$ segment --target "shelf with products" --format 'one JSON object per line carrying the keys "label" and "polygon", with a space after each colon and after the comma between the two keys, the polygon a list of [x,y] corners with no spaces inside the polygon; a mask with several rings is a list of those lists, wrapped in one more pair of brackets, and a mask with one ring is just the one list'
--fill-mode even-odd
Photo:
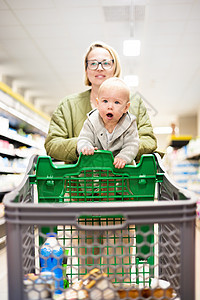
{"label": "shelf with products", "polygon": [[[26,134],[25,132],[20,129],[14,128],[9,128],[6,130],[0,130],[0,191],[1,193],[11,191],[15,187],[11,182],[16,182],[16,178],[17,174],[23,174],[25,171],[29,161],[30,157],[34,154],[42,155],[45,154],[44,145],[45,136],[41,136],[37,133],[31,134],[30,133]],[[3,174],[16,174],[7,180],[6,176],[2,177]],[[0,128],[2,128],[1,123],[2,117],[0,117]],[[0,197],[2,200],[3,195]]]}
{"label": "shelf with products", "polygon": [[164,161],[165,161],[165,165],[171,177],[182,187],[194,192],[200,198],[200,137],[195,139],[191,139],[188,144],[178,149],[171,146],[167,148],[166,155]]}
{"label": "shelf with products", "polygon": [[195,159],[199,160],[200,158],[200,137],[195,138],[197,139],[192,139],[189,143],[186,149],[185,150],[185,154],[187,159],[191,160]]}
{"label": "shelf with products", "polygon": [[192,136],[190,135],[178,135],[180,136],[175,135],[171,135],[170,138],[169,146],[174,147],[172,148],[177,148],[177,149],[182,147],[188,144],[192,138]]}
{"label": "shelf with products", "polygon": [[[39,151],[43,149],[44,147],[44,141],[45,137],[37,134],[25,134],[23,131],[23,135],[18,133],[17,130],[15,130],[10,128],[6,131],[4,131],[0,130],[0,154],[2,154],[10,156],[15,156],[24,157],[29,156],[29,152],[28,149],[35,149]],[[1,127],[1,123],[2,117],[0,117],[0,125]]]}
{"label": "shelf with products", "polygon": [[31,135],[29,134],[25,136],[18,134],[16,130],[10,128],[6,131],[1,131],[1,128],[0,131],[0,139],[2,136],[4,140],[13,141],[17,144],[20,145],[25,145],[29,147],[33,147],[39,149],[42,147],[42,142],[43,142],[41,138],[38,139],[38,141],[34,140],[34,135]]}
{"label": "shelf with products", "polygon": [[40,135],[36,133],[27,133],[21,128],[10,128],[9,121],[8,119],[0,116],[0,173],[23,173],[26,169],[28,163],[28,159],[34,154],[41,154],[39,155],[45,154],[44,147],[44,143],[45,137]]}
{"label": "shelf with products", "polygon": [[10,124],[14,127],[18,126],[25,127],[27,131],[35,133],[39,133],[41,135],[46,135],[50,119],[50,116],[39,110],[40,109],[35,108],[33,104],[25,100],[20,94],[13,92],[11,88],[4,83],[0,81],[0,107],[1,115],[9,119]]}
{"label": "shelf with products", "polygon": [[[0,156],[15,157],[23,158],[27,157],[27,154],[23,152],[25,151],[18,149],[13,148],[15,149],[6,149],[3,147],[1,148],[0,146]],[[0,142],[1,144],[1,139]]]}
{"label": "shelf with products", "polygon": [[[12,168],[3,171],[7,171],[5,174],[1,173],[0,176],[0,199],[2,200],[5,194],[11,191],[15,188],[22,182],[24,175],[23,173],[15,174],[9,174],[8,171],[14,171],[10,169]],[[6,244],[5,221],[4,214],[4,206],[2,202],[1,201],[0,203],[0,249],[4,248]],[[17,170],[20,171],[25,171],[23,170]],[[1,170],[1,166],[0,168]]]}
{"label": "shelf with products", "polygon": [[44,142],[48,129],[50,117],[37,109],[30,103],[26,102],[21,95],[13,92],[10,87],[1,82],[0,83],[0,200],[1,202],[5,193],[10,191],[19,184],[26,169],[30,158],[34,154],[45,155]]}
{"label": "shelf with products", "polygon": [[[5,173],[24,173],[26,169],[28,162],[29,158],[34,154],[40,154],[42,155],[46,153],[41,149],[39,150],[35,148],[30,147],[30,148],[25,147],[15,148],[8,149],[4,148],[0,148],[0,174]],[[13,144],[10,145],[14,146]],[[1,139],[0,142],[1,144]],[[1,187],[0,190],[1,192]]]}

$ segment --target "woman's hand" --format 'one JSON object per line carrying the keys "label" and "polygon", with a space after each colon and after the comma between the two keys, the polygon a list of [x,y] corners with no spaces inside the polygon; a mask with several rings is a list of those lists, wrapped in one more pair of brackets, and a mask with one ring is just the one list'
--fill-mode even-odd
{"label": "woman's hand", "polygon": [[114,163],[113,163],[115,167],[116,168],[121,169],[119,168],[124,168],[126,164],[126,161],[118,157],[114,158]]}

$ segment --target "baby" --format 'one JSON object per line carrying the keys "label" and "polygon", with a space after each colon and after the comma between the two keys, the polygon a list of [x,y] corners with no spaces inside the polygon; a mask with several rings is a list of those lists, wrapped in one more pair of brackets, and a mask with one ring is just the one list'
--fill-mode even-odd
{"label": "baby", "polygon": [[95,150],[99,149],[104,150],[108,150],[112,152],[114,157],[114,164],[115,168],[123,168],[127,164],[133,164],[139,148],[139,139],[136,121],[136,117],[130,113],[128,111],[130,104],[130,91],[128,87],[122,79],[116,77],[112,77],[104,81],[99,88],[97,102],[97,108],[94,109],[87,114],[87,118],[80,133],[78,138],[77,149],[78,153],[82,152],[85,155],[93,155]]}

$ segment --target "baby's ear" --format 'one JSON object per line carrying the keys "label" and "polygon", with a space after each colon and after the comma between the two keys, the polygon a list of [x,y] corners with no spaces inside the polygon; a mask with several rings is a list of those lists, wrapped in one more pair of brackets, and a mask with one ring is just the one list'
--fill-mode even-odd
{"label": "baby's ear", "polygon": [[125,112],[127,112],[130,106],[130,102],[127,102]]}

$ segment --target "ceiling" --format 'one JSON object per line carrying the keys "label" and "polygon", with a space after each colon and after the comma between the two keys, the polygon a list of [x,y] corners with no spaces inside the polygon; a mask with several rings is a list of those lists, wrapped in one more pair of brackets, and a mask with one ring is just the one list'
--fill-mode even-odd
{"label": "ceiling", "polygon": [[[195,114],[200,102],[199,90],[200,76],[200,0],[64,0],[0,0],[0,73],[2,80],[9,80],[14,90],[21,93],[25,98],[46,113],[51,114],[62,98],[69,94],[83,91],[87,88],[84,84],[84,72],[83,59],[86,51],[91,42],[99,40],[106,42],[116,49],[120,57],[122,68],[122,76],[133,74],[139,76],[139,86],[132,90],[141,94],[147,106],[152,122],[154,126],[168,126],[180,115]],[[141,55],[137,57],[124,57],[123,52],[123,40],[132,37],[141,40]],[[131,5],[134,5],[134,23],[130,22]]]}

